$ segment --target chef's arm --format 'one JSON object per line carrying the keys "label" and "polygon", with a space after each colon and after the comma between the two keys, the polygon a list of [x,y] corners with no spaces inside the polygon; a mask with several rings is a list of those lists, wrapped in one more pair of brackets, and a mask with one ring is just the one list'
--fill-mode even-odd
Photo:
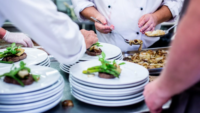
{"label": "chef's arm", "polygon": [[83,36],[79,30],[79,28],[66,14],[58,12],[56,7],[51,0],[7,0],[5,1],[0,1],[0,10],[2,14],[22,31],[26,33],[32,37],[38,44],[42,46],[59,61],[63,63],[68,64],[73,63],[79,60],[85,52],[86,50],[86,46],[85,41]]}
{"label": "chef's arm", "polygon": [[88,7],[86,8],[82,11],[80,13],[82,16],[92,21],[93,21],[90,17],[98,18],[100,14],[100,16],[102,16],[97,10],[96,8],[92,6],[93,7]]}
{"label": "chef's arm", "polygon": [[0,40],[1,38],[2,40],[6,33],[6,30],[2,28],[0,28]]}
{"label": "chef's arm", "polygon": [[172,44],[172,47],[169,54],[167,61],[168,61],[161,75],[155,82],[158,82],[157,86],[158,86],[163,95],[171,96],[179,93],[185,90],[193,85],[198,82],[199,82],[200,78],[200,70],[199,72],[200,66],[200,61],[199,63],[200,55],[200,34],[199,29],[200,21],[200,6],[199,8],[200,1],[198,0],[191,0],[187,11],[184,17],[180,23],[178,27],[178,28],[175,39]]}
{"label": "chef's arm", "polygon": [[167,6],[163,5],[165,6],[163,6],[160,8],[155,12],[153,14],[156,18],[156,25],[157,25],[163,22],[170,21],[168,20],[172,19],[173,16],[170,10]]}

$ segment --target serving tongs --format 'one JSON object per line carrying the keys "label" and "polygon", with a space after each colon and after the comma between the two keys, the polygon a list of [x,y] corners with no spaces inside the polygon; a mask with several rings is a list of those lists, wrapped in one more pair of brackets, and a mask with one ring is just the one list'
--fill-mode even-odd
{"label": "serving tongs", "polygon": [[[124,40],[125,44],[126,43],[130,45],[130,41],[127,39],[126,39],[119,33],[115,30],[115,32],[111,32],[117,34]],[[103,25],[104,25],[102,22],[97,19],[93,17],[90,17],[92,20]],[[140,44],[131,44],[134,45],[140,45],[139,49],[137,50],[140,51],[141,51],[142,47],[142,45]]]}

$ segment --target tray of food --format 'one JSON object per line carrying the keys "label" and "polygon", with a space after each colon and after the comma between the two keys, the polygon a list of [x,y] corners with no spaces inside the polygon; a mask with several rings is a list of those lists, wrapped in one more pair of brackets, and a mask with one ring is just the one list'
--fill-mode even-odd
{"label": "tray of food", "polygon": [[166,62],[166,58],[168,53],[169,47],[164,47],[160,48],[157,48],[145,49],[139,52],[140,51],[133,51],[123,52],[123,58],[124,56],[123,60],[126,61],[132,62],[143,66],[149,70],[150,74],[160,74],[160,73],[162,70]]}

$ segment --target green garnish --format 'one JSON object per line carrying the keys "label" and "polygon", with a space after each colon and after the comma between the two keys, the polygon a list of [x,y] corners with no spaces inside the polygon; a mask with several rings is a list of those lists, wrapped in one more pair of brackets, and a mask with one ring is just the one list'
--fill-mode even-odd
{"label": "green garnish", "polygon": [[[101,64],[100,66],[96,66],[88,68],[88,69],[83,71],[84,74],[91,74],[97,72],[107,73],[112,75],[116,77],[120,77],[119,76],[121,72],[121,70],[119,64],[118,65],[115,60],[113,62],[105,60],[106,56],[104,52],[102,52],[101,56],[103,57],[99,57],[99,62],[100,60]],[[122,63],[120,63],[120,65],[126,64],[124,62]]]}
{"label": "green garnish", "polygon": [[13,64],[15,62],[11,61],[0,61],[0,63]]}
{"label": "green garnish", "polygon": [[[15,67],[14,69],[14,63],[13,66],[11,68],[10,72],[5,73],[2,75],[0,75],[0,78],[4,76],[6,76],[10,77],[14,79],[22,86],[24,86],[23,82],[21,81],[19,75],[18,76],[19,71],[26,70],[27,70],[29,74],[31,71],[31,69],[25,66],[27,65],[22,61],[20,63],[20,67],[19,68]],[[34,75],[32,76],[35,81],[37,82],[39,79],[39,75]]]}
{"label": "green garnish", "polygon": [[21,46],[16,46],[15,42],[14,44],[13,42],[9,48],[8,46],[4,52],[0,52],[0,58],[3,58],[7,56],[14,55],[20,52],[21,51],[17,51],[17,49],[21,48]]}
{"label": "green garnish", "polygon": [[103,46],[99,44],[101,43],[97,42],[96,43],[91,46],[94,46],[101,47]]}

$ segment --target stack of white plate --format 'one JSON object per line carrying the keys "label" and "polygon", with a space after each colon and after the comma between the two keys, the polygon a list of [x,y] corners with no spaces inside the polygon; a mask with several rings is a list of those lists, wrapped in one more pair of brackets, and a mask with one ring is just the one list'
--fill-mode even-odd
{"label": "stack of white plate", "polygon": [[[100,62],[96,60],[91,60],[93,61],[88,61],[80,63],[77,64],[71,67],[70,72],[70,76],[71,92],[74,97],[79,100],[86,103],[94,105],[110,107],[124,106],[129,105],[135,104],[144,100],[143,93],[144,88],[145,86],[149,81],[149,73],[147,69],[140,65],[128,62],[124,62],[127,64],[121,66],[122,71],[119,78],[111,79],[98,78],[98,74],[97,72],[94,76],[90,75],[83,74],[82,71],[87,69],[87,68],[95,66],[100,65]],[[124,61],[122,61],[117,61],[117,63],[120,63]]]}
{"label": "stack of white plate", "polygon": [[[46,111],[52,108],[58,104],[61,100],[63,92],[64,82],[62,77],[58,71],[52,68],[40,66],[28,66],[31,68],[31,72],[34,74],[40,75],[40,80],[37,82],[32,83],[34,84],[28,85],[23,87],[18,85],[10,84],[4,82],[3,79],[4,78],[0,79],[0,112],[7,113],[7,112],[11,113],[37,113]],[[5,69],[0,69],[0,74],[11,71],[10,70],[10,68],[3,68]]]}
{"label": "stack of white plate", "polygon": [[[26,58],[23,60],[21,60],[27,64],[27,66],[31,65],[35,65],[42,66],[50,67],[50,60],[47,53],[41,50],[34,48],[22,48],[25,49],[25,53],[27,54],[27,58]],[[11,67],[13,65],[11,64],[0,63],[0,69],[7,67]],[[18,66],[20,62],[16,62],[14,63],[17,67]],[[0,52],[2,52],[6,50],[7,49],[1,49]]]}
{"label": "stack of white plate", "polygon": [[[118,47],[111,44],[103,43],[99,43],[103,46],[101,47],[100,47],[102,51],[106,54],[106,59],[109,60],[123,60],[123,56],[121,51],[119,47],[118,49]],[[97,60],[100,58],[97,56],[92,56],[85,54],[84,54],[82,58],[77,62],[73,64],[68,65],[61,63],[60,65],[60,69],[65,72],[68,73],[69,73],[69,71],[70,67],[71,67],[76,64],[82,62],[92,60]]]}

